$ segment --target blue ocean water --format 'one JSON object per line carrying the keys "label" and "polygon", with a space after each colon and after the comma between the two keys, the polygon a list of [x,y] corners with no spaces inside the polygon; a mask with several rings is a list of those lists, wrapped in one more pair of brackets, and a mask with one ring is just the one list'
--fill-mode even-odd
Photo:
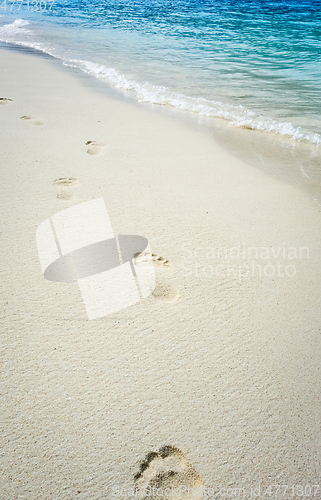
{"label": "blue ocean water", "polygon": [[109,85],[141,101],[176,107],[201,116],[218,117],[229,121],[236,126],[256,129],[290,136],[299,141],[305,140],[321,146],[321,0],[122,0],[83,0],[27,1],[12,4],[7,0],[0,7],[0,40],[36,48],[63,60],[65,64],[74,66],[103,80]]}

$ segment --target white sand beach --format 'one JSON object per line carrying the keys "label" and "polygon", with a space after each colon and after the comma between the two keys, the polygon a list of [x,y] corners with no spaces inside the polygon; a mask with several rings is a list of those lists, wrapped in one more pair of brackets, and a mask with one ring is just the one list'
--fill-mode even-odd
{"label": "white sand beach", "polygon": [[[0,208],[1,212],[1,457],[0,500],[71,499],[128,499],[142,461],[149,452],[156,452],[141,469],[140,483],[151,484],[162,471],[174,470],[185,485],[205,485],[204,499],[275,497],[276,485],[288,485],[287,494],[276,498],[320,497],[321,493],[321,377],[320,294],[321,272],[321,208],[305,190],[267,174],[228,153],[207,131],[160,108],[153,110],[100,87],[53,59],[5,49],[0,50],[0,97],[10,99],[0,104],[1,184]],[[171,262],[169,266],[156,262],[157,286],[153,295],[124,310],[96,320],[88,320],[77,283],[58,283],[45,280],[40,267],[35,232],[43,221],[70,206],[103,197],[115,233],[141,235],[148,239],[152,252]],[[180,498],[198,498],[196,493],[181,490]],[[165,446],[174,446],[173,458],[160,450]],[[61,178],[77,179],[69,184],[54,183]]]}

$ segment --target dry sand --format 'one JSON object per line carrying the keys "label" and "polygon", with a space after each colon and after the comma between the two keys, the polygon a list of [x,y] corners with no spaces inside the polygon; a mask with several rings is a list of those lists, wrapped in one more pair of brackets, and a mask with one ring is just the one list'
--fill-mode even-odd
{"label": "dry sand", "polygon": [[[205,485],[210,498],[271,498],[265,493],[270,484],[294,486],[294,497],[307,496],[312,487],[311,497],[321,498],[320,382],[320,291],[321,275],[320,206],[296,186],[278,180],[227,153],[206,131],[163,112],[153,111],[111,93],[98,92],[89,82],[51,60],[24,53],[0,50],[0,97],[13,99],[0,105],[1,139],[1,224],[2,248],[1,271],[1,456],[0,499],[125,499],[134,479],[141,484],[161,484],[159,474],[170,472],[164,484],[171,484],[171,475],[186,485]],[[154,295],[123,311],[89,322],[77,284],[45,281],[40,268],[35,236],[38,224],[64,208],[103,196],[116,234],[138,234],[148,238],[152,251],[170,261],[171,266],[156,265],[158,285]],[[257,258],[239,255],[237,248],[256,247]],[[244,264],[261,266],[247,273]],[[284,495],[276,498],[293,498],[291,489]],[[70,183],[53,181],[72,177]],[[234,488],[245,488],[244,496]],[[226,271],[228,259],[233,267]]]}

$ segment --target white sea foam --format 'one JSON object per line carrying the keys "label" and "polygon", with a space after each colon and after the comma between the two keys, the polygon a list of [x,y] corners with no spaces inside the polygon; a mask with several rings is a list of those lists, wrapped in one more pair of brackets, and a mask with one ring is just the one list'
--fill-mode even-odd
{"label": "white sea foam", "polygon": [[0,33],[3,34],[1,33],[13,34],[22,29],[24,31],[26,31],[23,27],[30,24],[27,20],[19,19],[18,19],[13,22],[14,23],[4,25],[4,26],[0,28]]}
{"label": "white sea foam", "polygon": [[227,119],[234,126],[268,132],[273,132],[282,135],[289,136],[298,141],[304,140],[319,146],[321,145],[321,136],[316,133],[310,133],[302,132],[300,127],[294,127],[290,122],[282,122],[246,109],[241,105],[236,106],[218,101],[208,100],[201,97],[192,97],[176,93],[167,87],[154,85],[147,82],[143,83],[128,79],[113,68],[110,68],[86,61],[70,61],[69,64],[73,63],[84,71],[108,82],[110,86],[125,93],[130,94],[141,102],[147,102],[160,105],[169,106],[185,111],[189,111],[203,116]]}
{"label": "white sea foam", "polygon": [[62,59],[61,57],[57,57],[54,50],[42,43],[34,41],[34,32],[31,30],[23,27],[30,24],[28,20],[18,19],[13,22],[14,23],[3,25],[0,29],[0,41],[26,47],[32,48],[57,58]]}
{"label": "white sea foam", "polygon": [[[288,122],[283,122],[247,109],[241,105],[235,105],[207,99],[202,97],[193,97],[174,92],[168,87],[155,85],[148,82],[142,83],[128,78],[115,69],[84,60],[71,60],[58,54],[54,48],[34,41],[30,36],[31,31],[23,28],[30,23],[22,19],[18,19],[12,23],[0,28],[0,40],[36,49],[62,60],[64,65],[78,68],[85,72],[105,81],[113,88],[142,102],[173,107],[180,110],[194,113],[202,117],[222,118],[229,121],[231,125],[239,127],[284,135],[298,141],[307,141],[317,146],[321,146],[321,136],[316,133],[303,132],[300,127],[296,127]],[[17,38],[19,34],[24,36]]]}

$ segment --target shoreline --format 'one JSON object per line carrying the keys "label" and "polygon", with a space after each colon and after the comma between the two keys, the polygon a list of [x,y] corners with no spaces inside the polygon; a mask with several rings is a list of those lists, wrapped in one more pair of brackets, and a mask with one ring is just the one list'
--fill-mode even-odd
{"label": "shoreline", "polygon": [[[158,453],[165,444],[177,448],[176,460],[188,468],[186,456],[205,485],[214,489],[213,498],[219,498],[220,488],[268,488],[269,484],[314,485],[320,480],[320,280],[321,276],[320,211],[318,205],[294,184],[283,182],[230,154],[207,132],[166,113],[156,113],[144,106],[89,89],[70,71],[60,71],[45,59],[5,50],[1,52],[2,96],[13,100],[0,107],[2,127],[1,212],[3,245],[1,306],[4,332],[0,341],[4,365],[2,381],[5,462],[0,491],[6,500],[44,498],[111,498],[114,485],[132,486],[140,464],[148,452]],[[89,322],[77,284],[49,282],[42,277],[36,243],[36,229],[43,221],[70,206],[103,197],[116,234],[137,234],[148,238],[153,252],[171,262],[168,270],[159,262],[155,268],[158,292],[123,311]],[[274,266],[274,275],[247,272],[243,264],[251,265],[252,258],[231,257],[230,251],[239,246],[275,249],[267,257],[254,258],[255,265]],[[302,258],[276,253],[282,247],[309,248]],[[279,276],[277,263],[295,266],[295,276]],[[61,186],[54,181],[63,178],[78,179],[77,183]],[[227,258],[212,253],[218,248],[228,249]]]}
{"label": "shoreline", "polygon": [[7,50],[45,59],[60,71],[66,71],[74,75],[83,86],[110,98],[135,105],[146,110],[170,116],[184,124],[207,134],[229,153],[271,176],[284,182],[296,185],[311,197],[321,207],[321,148],[305,141],[297,141],[289,136],[285,136],[272,132],[261,131],[254,129],[248,129],[231,125],[230,121],[220,118],[202,116],[192,112],[146,102],[138,101],[132,96],[112,87],[107,81],[100,79],[91,74],[85,72],[79,68],[64,64],[63,60],[40,50],[25,46],[7,42],[0,42],[0,49]]}

